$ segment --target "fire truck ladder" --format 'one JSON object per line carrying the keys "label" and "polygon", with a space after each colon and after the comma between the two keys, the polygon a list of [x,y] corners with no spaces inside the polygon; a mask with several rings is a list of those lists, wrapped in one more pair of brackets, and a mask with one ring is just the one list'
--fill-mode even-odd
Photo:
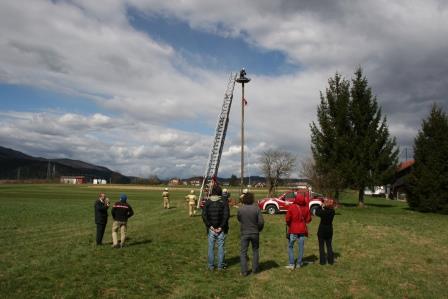
{"label": "fire truck ladder", "polygon": [[[199,198],[197,205],[198,209],[205,189],[210,183],[213,179],[217,177],[222,151],[224,146],[225,138],[229,120],[229,115],[233,97],[235,82],[237,75],[232,73],[230,76],[227,86],[221,111],[218,118],[215,134],[215,138],[214,138],[209,156],[207,167],[204,176],[200,191]],[[206,192],[207,198],[210,194],[211,191],[209,187]]]}

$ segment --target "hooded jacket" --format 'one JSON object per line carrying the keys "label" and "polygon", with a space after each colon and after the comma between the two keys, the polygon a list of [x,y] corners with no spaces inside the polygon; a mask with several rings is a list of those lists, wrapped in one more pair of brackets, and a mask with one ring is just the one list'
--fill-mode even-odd
{"label": "hooded jacket", "polygon": [[302,193],[297,193],[296,197],[293,204],[289,207],[285,219],[288,226],[288,233],[293,234],[302,234],[308,237],[307,223],[311,222],[311,215],[304,196]]}

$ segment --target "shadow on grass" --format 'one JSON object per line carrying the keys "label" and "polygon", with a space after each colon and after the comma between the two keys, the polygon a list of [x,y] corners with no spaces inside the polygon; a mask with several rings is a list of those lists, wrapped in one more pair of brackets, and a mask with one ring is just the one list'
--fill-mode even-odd
{"label": "shadow on grass", "polygon": [[306,266],[307,263],[311,263],[311,264],[316,262],[318,259],[318,257],[314,254],[312,255],[310,255],[303,258],[303,261]]}
{"label": "shadow on grass", "polygon": [[268,260],[270,261],[265,261],[260,263],[259,266],[259,272],[267,271],[274,268],[278,268],[279,267],[278,263],[272,260]]}
{"label": "shadow on grass", "polygon": [[232,257],[227,259],[226,257],[225,261],[227,265],[227,266],[231,266],[237,264],[241,263],[240,262],[240,257],[238,256],[234,256]]}
{"label": "shadow on grass", "polygon": [[[303,266],[307,266],[313,264],[318,263],[319,259],[315,254],[314,254],[303,258]],[[333,252],[334,256],[335,261],[336,260],[341,256],[340,253],[336,252]]]}
{"label": "shadow on grass", "polygon": [[[266,261],[260,262],[259,267],[259,272],[267,271],[271,269],[279,267],[278,263],[272,260],[270,260]],[[240,264],[240,256],[235,256],[225,260],[227,267],[234,265]],[[250,255],[248,260],[249,262],[251,258]]]}

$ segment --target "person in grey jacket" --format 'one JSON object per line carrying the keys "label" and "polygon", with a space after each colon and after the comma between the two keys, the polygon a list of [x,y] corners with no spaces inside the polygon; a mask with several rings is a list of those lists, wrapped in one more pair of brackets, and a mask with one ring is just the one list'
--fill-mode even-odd
{"label": "person in grey jacket", "polygon": [[257,273],[259,270],[259,234],[262,230],[264,226],[264,220],[261,212],[258,206],[254,202],[254,197],[253,193],[248,192],[244,194],[242,199],[243,205],[238,209],[237,218],[240,223],[240,234],[241,248],[240,252],[241,270],[241,275],[245,276],[249,275],[247,263],[247,255],[249,244],[250,242],[252,246],[253,257],[252,262],[252,273]]}

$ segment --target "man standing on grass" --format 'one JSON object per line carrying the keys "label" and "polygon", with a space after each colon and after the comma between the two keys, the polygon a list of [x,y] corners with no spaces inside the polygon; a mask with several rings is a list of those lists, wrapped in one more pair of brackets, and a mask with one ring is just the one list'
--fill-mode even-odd
{"label": "man standing on grass", "polygon": [[[126,238],[127,224],[128,219],[133,216],[134,213],[132,208],[127,202],[127,196],[124,194],[120,194],[120,201],[117,201],[112,208],[111,214],[112,214],[114,220],[112,228],[112,235],[113,243],[112,247],[117,248],[124,247],[125,242]],[[120,246],[118,244],[118,231],[120,228],[121,240]]]}
{"label": "man standing on grass", "polygon": [[196,214],[195,205],[196,207],[196,201],[197,199],[195,193],[194,195],[194,190],[191,190],[189,195],[186,196],[185,199],[186,200],[189,207],[189,215],[190,217]]}
{"label": "man standing on grass", "polygon": [[259,234],[262,230],[264,226],[264,219],[258,206],[254,204],[254,197],[253,193],[248,192],[244,194],[242,200],[243,206],[238,209],[237,218],[240,223],[240,229],[241,235],[240,239],[241,243],[240,257],[241,265],[241,275],[245,276],[249,275],[247,263],[247,255],[249,244],[250,242],[252,246],[253,257],[252,262],[252,273],[254,274],[259,271]]}
{"label": "man standing on grass", "polygon": [[164,191],[162,193],[163,202],[163,206],[165,209],[169,209],[170,207],[169,199],[169,195],[168,188],[164,188]]}
{"label": "man standing on grass", "polygon": [[208,235],[208,269],[212,271],[214,268],[214,248],[216,242],[218,249],[218,263],[217,267],[219,272],[225,267],[224,258],[224,248],[226,235],[228,231],[229,207],[222,199],[222,189],[216,184],[213,185],[211,195],[205,204],[202,214],[203,221],[206,227]]}
{"label": "man standing on grass", "polygon": [[96,244],[98,245],[102,245],[102,241],[104,234],[107,222],[108,215],[109,201],[106,197],[105,193],[101,192],[100,194],[99,192],[99,198],[95,201],[94,208],[95,222],[97,227],[96,234]]}

